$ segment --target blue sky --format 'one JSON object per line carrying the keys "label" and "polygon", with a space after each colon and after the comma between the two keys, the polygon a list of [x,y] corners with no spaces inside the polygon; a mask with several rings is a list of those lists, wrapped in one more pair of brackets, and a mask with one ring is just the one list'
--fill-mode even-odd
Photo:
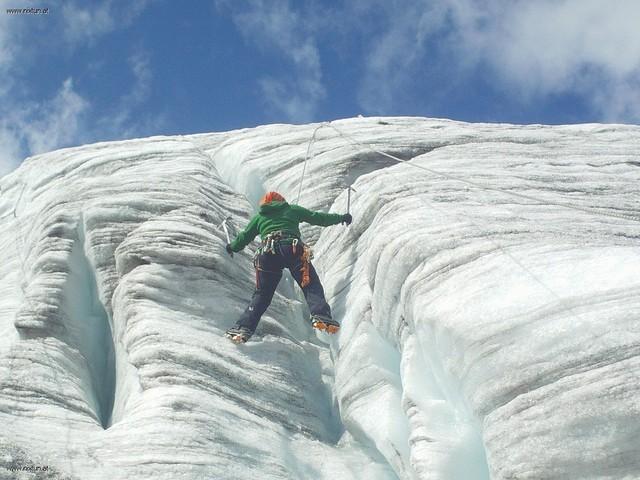
{"label": "blue sky", "polygon": [[[558,124],[592,122],[640,124],[640,2],[636,0],[284,0],[199,0],[180,2],[165,0],[74,0],[35,4],[14,0],[0,0],[0,176],[12,170],[27,156],[57,148],[99,141],[156,135],[222,131],[271,123],[304,123],[356,116],[403,115],[448,118],[462,121]],[[47,15],[9,14],[7,8],[48,7]]]}

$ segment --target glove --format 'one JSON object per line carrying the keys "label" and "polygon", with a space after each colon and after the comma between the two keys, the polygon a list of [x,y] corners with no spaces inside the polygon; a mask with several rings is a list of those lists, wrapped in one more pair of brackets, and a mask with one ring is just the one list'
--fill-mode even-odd
{"label": "glove", "polygon": [[350,225],[352,221],[352,215],[348,213],[346,214],[344,214],[342,218],[342,222],[341,223],[348,225]]}
{"label": "glove", "polygon": [[230,244],[226,244],[226,246],[225,248],[228,254],[232,257],[233,257],[233,253],[234,253],[232,249]]}

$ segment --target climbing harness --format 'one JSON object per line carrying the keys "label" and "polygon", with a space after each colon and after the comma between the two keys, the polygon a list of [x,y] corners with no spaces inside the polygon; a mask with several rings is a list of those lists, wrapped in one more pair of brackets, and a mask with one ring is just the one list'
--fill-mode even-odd
{"label": "climbing harness", "polygon": [[274,255],[280,253],[278,250],[280,243],[288,243],[290,240],[295,253],[298,244],[300,240],[294,235],[280,231],[277,231],[267,234],[258,248],[254,256],[254,265],[257,270],[268,272],[272,271],[262,269],[259,264],[259,257],[263,254],[270,254]]}
{"label": "climbing harness", "polygon": [[276,254],[275,248],[276,246],[276,242],[280,239],[282,232],[278,231],[279,232],[273,232],[267,235],[260,246],[258,248],[255,253],[253,260],[254,267],[256,271],[256,289],[260,288],[259,276],[258,272],[275,273],[279,272],[263,269],[260,263],[260,259],[261,255],[266,254]]}
{"label": "climbing harness", "polygon": [[285,232],[279,231],[268,233],[263,240],[261,245],[258,249],[258,253],[278,254],[276,250],[278,244],[282,242],[287,243],[291,242],[293,246],[293,244],[297,245],[300,239],[296,236]]}
{"label": "climbing harness", "polygon": [[[279,248],[281,243],[291,243],[293,255],[296,256],[301,245],[302,249],[301,262],[301,272],[302,274],[301,287],[306,287],[310,282],[310,262],[313,258],[313,252],[311,248],[300,240],[297,236],[281,231],[276,231],[268,234],[263,240],[254,257],[254,266],[256,270],[269,273],[278,273],[261,267],[260,260],[260,256],[264,254],[271,254],[275,255],[280,253]],[[258,275],[256,275],[256,285],[259,289],[259,284]]]}
{"label": "climbing harness", "polygon": [[280,238],[280,232],[274,232],[267,235],[264,241],[261,249],[261,253],[276,254],[275,248],[275,244]]}

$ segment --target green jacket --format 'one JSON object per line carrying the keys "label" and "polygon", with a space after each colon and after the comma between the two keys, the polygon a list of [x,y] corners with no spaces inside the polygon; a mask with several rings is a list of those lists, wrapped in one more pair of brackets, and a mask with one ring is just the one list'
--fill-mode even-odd
{"label": "green jacket", "polygon": [[305,222],[313,225],[326,226],[338,224],[343,220],[343,215],[318,212],[308,210],[298,205],[291,205],[286,202],[275,201],[261,206],[259,212],[251,220],[246,228],[236,236],[230,245],[233,252],[238,252],[244,249],[259,233],[263,240],[270,233],[276,231],[282,231],[300,237],[299,222]]}

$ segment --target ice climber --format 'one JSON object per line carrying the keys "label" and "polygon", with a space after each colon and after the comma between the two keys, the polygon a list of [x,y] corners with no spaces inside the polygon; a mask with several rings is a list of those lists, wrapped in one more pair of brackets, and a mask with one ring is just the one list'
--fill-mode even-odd
{"label": "ice climber", "polygon": [[332,319],[330,307],[326,301],[322,284],[310,260],[311,256],[309,247],[302,242],[298,223],[305,222],[313,225],[328,226],[342,223],[349,225],[353,219],[350,214],[334,214],[311,211],[297,205],[287,203],[284,197],[276,192],[269,192],[259,201],[260,209],[247,226],[232,242],[226,245],[226,249],[229,254],[241,251],[259,234],[262,242],[254,258],[254,264],[256,271],[256,287],[251,302],[234,326],[226,332],[226,336],[236,343],[244,343],[252,336],[262,315],[270,304],[285,267],[289,270],[303,292],[311,314],[311,321],[314,328],[332,333],[338,332],[340,324]]}

